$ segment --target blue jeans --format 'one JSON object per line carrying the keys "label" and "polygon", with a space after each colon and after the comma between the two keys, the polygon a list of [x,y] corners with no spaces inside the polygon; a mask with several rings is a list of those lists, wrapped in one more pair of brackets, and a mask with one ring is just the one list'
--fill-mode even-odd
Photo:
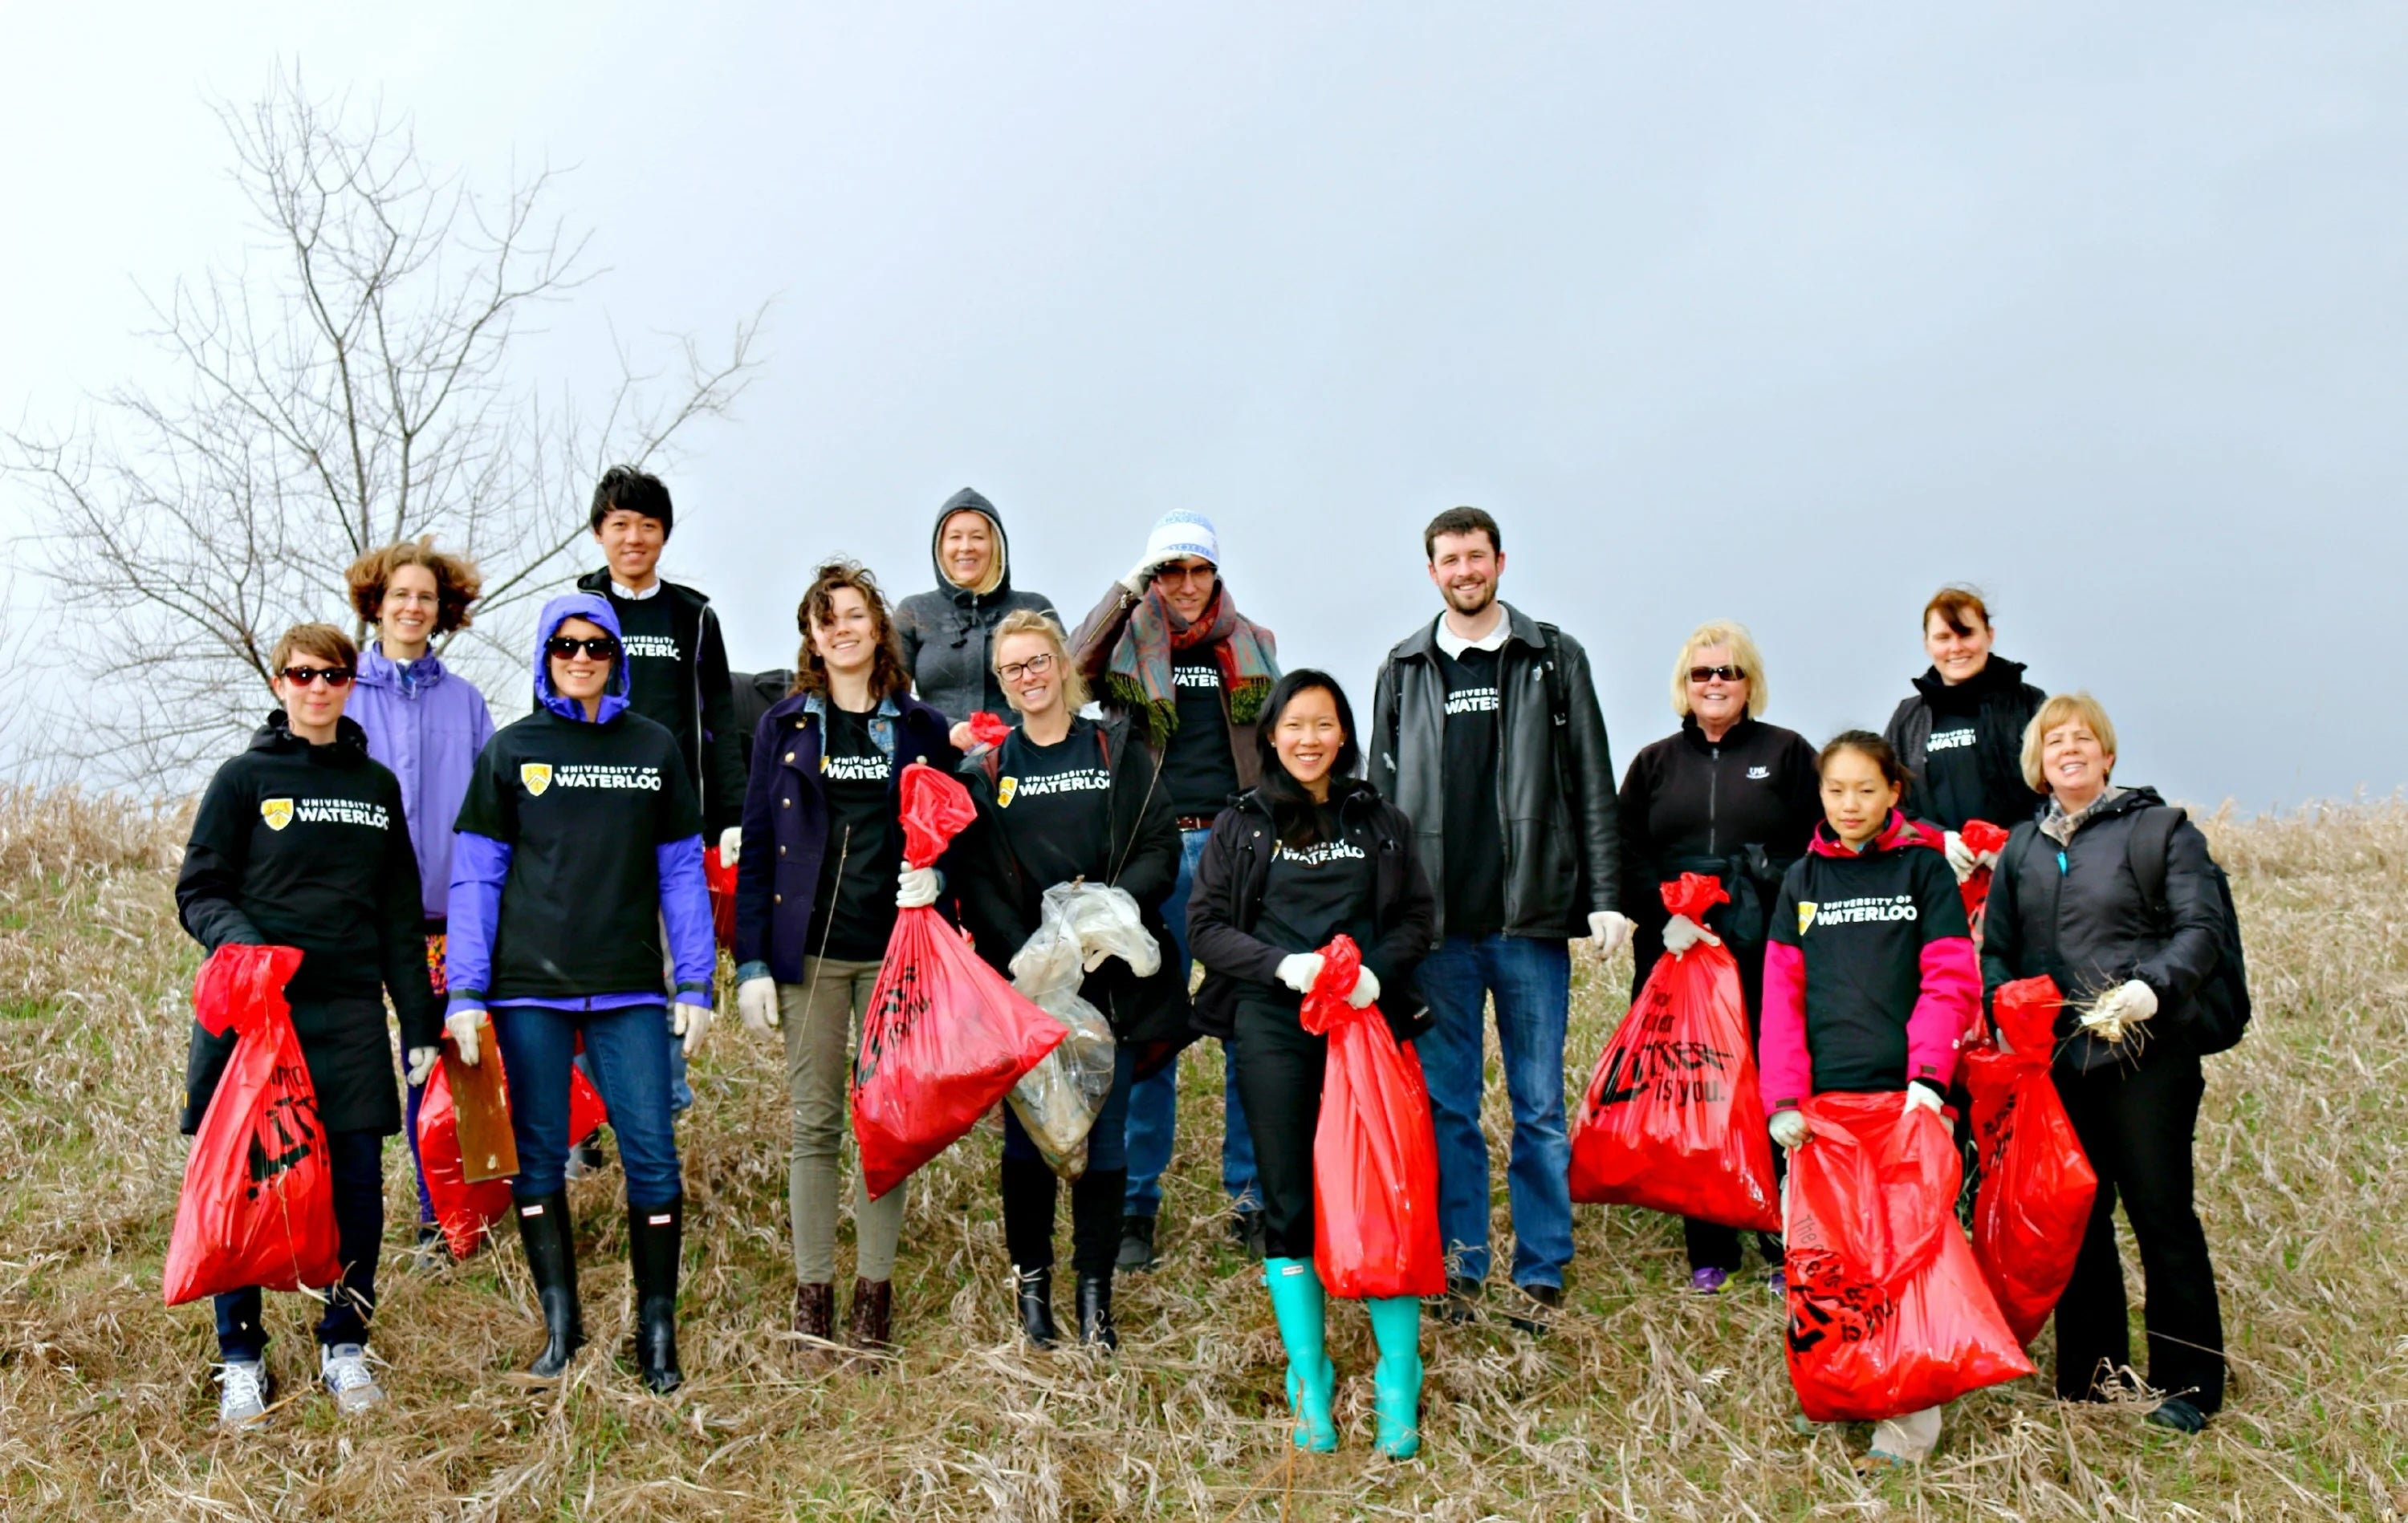
{"label": "blue jeans", "polygon": [[1459,1256],[1457,1274],[1484,1280],[1489,1268],[1490,1189],[1488,1150],[1479,1124],[1484,1085],[1485,1003],[1493,995],[1499,1046],[1513,1124],[1508,1180],[1515,1245],[1511,1277],[1517,1286],[1560,1288],[1572,1250],[1564,1064],[1569,1010],[1570,958],[1565,941],[1491,935],[1476,939],[1449,935],[1420,966],[1417,980],[1436,1022],[1417,1043],[1431,1100],[1440,1170],[1440,1224],[1449,1253]]}
{"label": "blue jeans", "polygon": [[[383,1136],[372,1131],[334,1132],[324,1134],[342,1274],[339,1285],[311,1290],[324,1299],[327,1306],[316,1328],[321,1346],[364,1343],[376,1301],[375,1275],[384,1225],[384,1197],[381,1158]],[[260,1359],[267,1340],[262,1318],[262,1291],[254,1287],[217,1294],[213,1303],[221,1357],[227,1361]]]}
{"label": "blue jeans", "polygon": [[[1125,1214],[1151,1217],[1160,1213],[1160,1178],[1168,1166],[1174,1144],[1178,1064],[1175,1059],[1150,1076],[1134,1084],[1129,1097],[1126,1130],[1127,1180]],[[1222,1153],[1224,1190],[1243,1209],[1261,1208],[1253,1145],[1237,1089],[1233,1066],[1225,1064],[1225,1117]],[[1210,831],[1182,832],[1182,853],[1176,885],[1163,910],[1176,944],[1181,968],[1191,966],[1186,926],[1189,894]]]}
{"label": "blue jeans", "polygon": [[681,1175],[670,1117],[670,1038],[663,1006],[649,1004],[584,1013],[535,1006],[506,1006],[490,1012],[509,1078],[512,1124],[522,1172],[511,1180],[514,1194],[524,1199],[545,1196],[563,1190],[568,1145],[569,1074],[576,1037],[582,1029],[587,1063],[617,1140],[629,1206],[637,1210],[659,1208],[681,1197]]}
{"label": "blue jeans", "polygon": [[[1114,1077],[1108,1097],[1088,1135],[1088,1172],[1105,1173],[1126,1168],[1125,1126],[1132,1087],[1134,1054],[1127,1046],[1116,1046]],[[1003,1156],[1010,1159],[1041,1160],[1042,1156],[1021,1124],[1016,1111],[1008,1103],[1003,1108],[1004,1132]]]}

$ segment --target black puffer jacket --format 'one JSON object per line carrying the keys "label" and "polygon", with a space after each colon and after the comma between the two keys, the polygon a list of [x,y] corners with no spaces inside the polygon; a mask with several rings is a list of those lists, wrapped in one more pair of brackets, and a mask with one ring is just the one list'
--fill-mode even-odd
{"label": "black puffer jacket", "polygon": [[[1512,633],[1498,654],[1498,772],[1505,852],[1503,934],[1561,939],[1586,935],[1590,913],[1622,908],[1619,814],[1607,734],[1585,653],[1575,640],[1505,605]],[[1415,823],[1418,859],[1433,884],[1444,880],[1444,735],[1446,694],[1432,620],[1392,648],[1378,676],[1368,763],[1369,780]],[[1563,714],[1554,713],[1550,690],[1562,693]],[[1446,931],[1434,916],[1433,940]]]}
{"label": "black puffer jacket", "polygon": [[[1259,918],[1277,838],[1271,808],[1257,790],[1249,789],[1217,818],[1199,861],[1189,901],[1189,949],[1207,971],[1195,1001],[1195,1023],[1203,1032],[1226,1039],[1231,1033],[1238,1001],[1245,989],[1279,989],[1276,969],[1285,953],[1251,934]],[[1418,1036],[1433,1023],[1412,975],[1432,944],[1438,911],[1435,896],[1417,859],[1412,824],[1402,812],[1357,779],[1332,780],[1344,830],[1367,832],[1376,850],[1372,918],[1378,932],[1377,944],[1361,946],[1362,961],[1381,985],[1379,1006],[1399,1042]]]}
{"label": "black puffer jacket", "polygon": [[[1142,922],[1162,951],[1157,974],[1140,979],[1117,958],[1108,960],[1083,979],[1081,994],[1106,1015],[1116,1039],[1136,1051],[1138,1077],[1153,1073],[1194,1037],[1186,969],[1161,910],[1176,885],[1183,844],[1167,795],[1154,787],[1154,764],[1124,719],[1105,721],[1100,732],[1110,773],[1109,874],[1095,879],[1126,890],[1138,903]],[[1010,959],[1040,923],[1044,884],[1025,874],[1002,824],[996,800],[999,749],[966,760],[957,774],[972,796],[978,817],[949,847],[940,866],[958,903],[961,921],[990,965],[1008,975]]]}
{"label": "black puffer jacket", "polygon": [[[2022,776],[2021,750],[2025,729],[2046,699],[2045,691],[2022,680],[2027,666],[1993,656],[1974,677],[1952,687],[1932,667],[1913,681],[1916,693],[1899,704],[1884,734],[1910,773],[1910,782],[1900,808],[1911,818],[1956,831],[1975,818],[2010,829],[2030,818],[2044,798],[2029,790]],[[1978,812],[1943,809],[1925,782],[1935,719],[1971,715],[1974,719],[1982,799]]]}
{"label": "black puffer jacket", "polygon": [[[1012,590],[1008,536],[994,505],[978,491],[965,487],[939,508],[932,532],[931,555],[938,580],[937,589],[905,597],[895,610],[895,623],[918,698],[960,723],[978,711],[1006,714],[1006,699],[990,665],[991,633],[1008,613],[1024,608],[1060,619],[1048,597]],[[939,550],[945,523],[953,514],[967,510],[979,512],[991,523],[1001,577],[992,591],[980,594],[956,586],[947,575]]]}
{"label": "black puffer jacket", "polygon": [[[2130,863],[2130,836],[2144,813],[2164,804],[2152,789],[2133,788],[2110,800],[2079,826],[2064,848],[2031,821],[2017,826],[1996,868],[1987,902],[1982,954],[1985,1006],[2000,986],[2020,977],[2052,975],[2070,1003],[2058,1021],[2057,1068],[2071,1075],[2143,1057],[2156,1045],[2182,1041],[2192,994],[2215,967],[2224,912],[2203,834],[2186,820],[2174,831],[2168,845],[2165,875],[2166,917],[2152,912]],[[2134,977],[2149,985],[2160,1003],[2157,1013],[2114,1046],[2076,1033],[2075,1002],[2088,1002]]]}

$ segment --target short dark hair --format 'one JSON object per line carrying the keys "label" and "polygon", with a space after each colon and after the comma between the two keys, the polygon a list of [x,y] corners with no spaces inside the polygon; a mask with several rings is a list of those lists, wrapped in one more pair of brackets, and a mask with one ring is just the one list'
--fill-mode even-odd
{"label": "short dark hair", "polygon": [[1926,604],[1921,630],[1928,633],[1929,620],[1936,614],[1954,633],[1964,636],[1973,633],[1972,621],[1977,620],[1985,628],[1994,627],[1988,608],[1979,590],[1968,584],[1950,584],[1942,588]]}
{"label": "short dark hair", "polygon": [[1360,769],[1361,756],[1351,703],[1336,679],[1325,671],[1300,667],[1280,676],[1263,704],[1255,728],[1260,793],[1270,806],[1277,836],[1286,845],[1300,848],[1319,840],[1318,818],[1312,798],[1287,772],[1275,746],[1276,726],[1284,710],[1302,691],[1320,690],[1330,694],[1344,738],[1329,773],[1334,788],[1346,785]]}
{"label": "short dark hair", "polygon": [[1865,730],[1849,730],[1839,733],[1827,742],[1818,754],[1816,763],[1818,774],[1826,769],[1835,756],[1843,751],[1856,751],[1873,762],[1886,783],[1893,787],[1904,788],[1911,776],[1892,747],[1883,736]]}
{"label": "short dark hair", "polygon": [[589,530],[596,534],[610,512],[625,509],[660,521],[666,538],[674,529],[674,512],[670,495],[664,483],[656,477],[629,465],[615,465],[606,470],[595,489],[589,519]]}
{"label": "short dark hair", "polygon": [[1425,532],[1426,560],[1435,561],[1435,538],[1442,534],[1466,534],[1476,532],[1484,533],[1490,540],[1492,550],[1501,554],[1501,535],[1496,520],[1484,510],[1470,506],[1457,506],[1441,512],[1430,521]]}

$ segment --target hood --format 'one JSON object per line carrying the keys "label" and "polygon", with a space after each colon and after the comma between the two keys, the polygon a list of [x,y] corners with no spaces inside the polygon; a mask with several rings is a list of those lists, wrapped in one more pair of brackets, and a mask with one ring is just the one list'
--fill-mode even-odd
{"label": "hood", "polygon": [[1994,691],[2014,690],[2021,687],[2027,664],[2005,660],[1994,653],[1978,675],[1952,688],[1937,672],[1936,665],[1928,668],[1925,674],[1914,679],[1914,686],[1937,706],[1946,705],[1951,698],[1957,699],[1967,707],[1976,705],[1982,695]]}
{"label": "hood", "polygon": [[280,708],[270,712],[262,727],[254,732],[247,750],[265,753],[308,752],[311,760],[327,764],[349,765],[366,761],[368,754],[366,730],[347,715],[338,719],[336,740],[328,747],[316,747],[291,733],[287,713]]}
{"label": "hood", "polygon": [[[994,505],[976,490],[966,487],[948,498],[937,515],[931,534],[931,558],[939,591],[957,603],[977,606],[1008,596],[1011,589],[1008,535]],[[953,583],[942,562],[939,548],[944,523],[955,513],[967,510],[978,512],[988,520],[996,540],[997,560],[997,580],[993,588],[978,593]]]}
{"label": "hood", "polygon": [[[534,643],[533,676],[536,697],[546,709],[565,719],[583,723],[584,716],[580,704],[560,697],[552,688],[544,647],[569,618],[580,618],[600,626],[614,639],[624,640],[622,630],[607,596],[584,591],[552,597],[542,608]],[[609,723],[627,708],[630,677],[624,653],[614,666],[610,681],[599,705],[598,722]]]}
{"label": "hood", "polygon": [[1842,860],[1919,847],[1940,849],[1944,846],[1943,833],[1913,822],[1900,811],[1894,809],[1887,821],[1864,853],[1854,852],[1839,841],[1827,819],[1817,823],[1809,848],[1812,854]]}

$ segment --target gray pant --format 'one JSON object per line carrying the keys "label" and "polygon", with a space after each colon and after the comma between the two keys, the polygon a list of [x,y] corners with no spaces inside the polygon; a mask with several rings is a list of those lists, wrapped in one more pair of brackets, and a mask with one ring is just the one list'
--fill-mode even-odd
{"label": "gray pant", "polygon": [[[802,983],[778,985],[791,1112],[789,1192],[795,1261],[802,1284],[833,1284],[839,1191],[839,1159],[848,1120],[852,1051],[882,967],[881,962],[805,958]],[[882,1283],[892,1276],[908,1187],[900,1184],[874,1203],[862,1194],[856,1168],[856,1274],[861,1279]]]}

